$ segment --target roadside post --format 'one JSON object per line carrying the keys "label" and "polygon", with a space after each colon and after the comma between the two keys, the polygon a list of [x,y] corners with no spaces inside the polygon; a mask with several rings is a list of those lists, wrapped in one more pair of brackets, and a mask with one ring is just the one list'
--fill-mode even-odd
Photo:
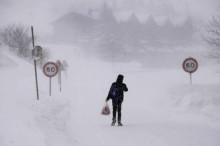
{"label": "roadside post", "polygon": [[65,73],[65,74],[67,80],[67,71],[68,65],[65,59],[64,61],[63,59],[62,64],[62,68]]}
{"label": "roadside post", "polygon": [[39,46],[35,46],[34,39],[34,33],[33,26],[31,26],[32,38],[33,49],[32,52],[32,56],[34,60],[35,75],[36,87],[37,96],[37,100],[39,100],[39,95],[38,86],[37,71],[37,65],[36,67],[37,61],[39,61],[42,57],[42,48]]}
{"label": "roadside post", "polygon": [[194,73],[198,68],[198,63],[196,59],[189,57],[190,58],[186,58],[183,63],[182,66],[184,71],[188,72],[190,75],[190,84],[192,84],[192,73]]}
{"label": "roadside post", "polygon": [[56,63],[58,67],[58,82],[60,86],[60,93],[61,91],[62,83],[61,72],[63,69],[62,65],[60,61],[61,60],[57,60]]}
{"label": "roadside post", "polygon": [[51,78],[55,76],[58,72],[58,67],[56,63],[52,62],[47,62],[43,67],[43,72],[48,78],[49,76],[49,94],[51,97],[51,87],[52,89],[51,84]]}

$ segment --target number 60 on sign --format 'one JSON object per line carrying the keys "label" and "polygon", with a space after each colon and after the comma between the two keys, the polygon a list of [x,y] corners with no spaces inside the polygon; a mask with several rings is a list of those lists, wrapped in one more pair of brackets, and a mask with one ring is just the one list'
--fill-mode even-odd
{"label": "number 60 on sign", "polygon": [[198,68],[198,61],[197,63],[196,59],[190,57],[190,58],[185,59],[182,65],[184,70],[185,71],[191,74],[191,73],[195,72]]}
{"label": "number 60 on sign", "polygon": [[54,77],[58,72],[58,68],[57,64],[52,62],[50,62],[46,63],[43,67],[43,71],[46,76],[50,77]]}

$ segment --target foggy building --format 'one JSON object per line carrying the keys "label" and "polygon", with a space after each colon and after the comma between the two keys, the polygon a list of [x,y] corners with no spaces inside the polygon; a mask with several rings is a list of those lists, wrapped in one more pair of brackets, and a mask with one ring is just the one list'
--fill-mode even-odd
{"label": "foggy building", "polygon": [[52,23],[54,30],[55,37],[56,37],[62,40],[71,41],[85,41],[92,37],[94,34],[95,28],[98,24],[97,20],[94,19],[88,16],[80,14],[76,12],[72,12],[68,14],[63,16]]}

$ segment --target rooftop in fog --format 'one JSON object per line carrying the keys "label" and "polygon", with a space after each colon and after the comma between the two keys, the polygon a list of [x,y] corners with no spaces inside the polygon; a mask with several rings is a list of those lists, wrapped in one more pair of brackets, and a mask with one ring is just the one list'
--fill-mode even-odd
{"label": "rooftop in fog", "polygon": [[89,23],[95,23],[96,21],[96,20],[88,15],[87,16],[83,14],[75,12],[70,12],[72,13],[69,13],[63,16],[52,22],[52,24],[60,23],[63,22],[72,23],[81,22],[82,24]]}

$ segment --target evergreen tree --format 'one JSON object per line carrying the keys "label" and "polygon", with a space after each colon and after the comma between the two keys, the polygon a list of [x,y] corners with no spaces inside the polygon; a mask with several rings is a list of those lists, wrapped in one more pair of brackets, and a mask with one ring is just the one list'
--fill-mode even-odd
{"label": "evergreen tree", "polygon": [[158,34],[160,34],[159,29],[159,27],[153,16],[149,16],[148,20],[146,22],[144,27],[144,31],[146,34],[145,33],[146,39],[150,42],[148,43],[153,44],[158,43],[158,41],[157,41],[160,35]]}
{"label": "evergreen tree", "polygon": [[183,40],[183,41],[187,41],[191,39],[192,39],[192,38],[194,31],[193,21],[191,17],[189,16],[188,16],[183,24],[180,28],[181,30],[180,29],[181,34],[180,34]]}
{"label": "evergreen tree", "polygon": [[114,15],[113,14],[112,10],[109,8],[106,2],[105,1],[101,9],[99,19],[100,23],[105,26],[112,26],[118,23],[117,22],[117,21]]}
{"label": "evergreen tree", "polygon": [[126,42],[135,49],[138,49],[140,47],[141,41],[142,41],[144,37],[143,26],[138,19],[134,13],[132,13],[128,20],[124,23],[123,27],[125,34],[124,34],[125,36],[124,37],[126,38]]}
{"label": "evergreen tree", "polygon": [[106,58],[116,58],[120,57],[123,53],[123,47],[121,39],[119,33],[119,25],[116,19],[113,14],[112,10],[107,6],[106,2],[104,2],[103,6],[100,12],[100,15],[99,20],[100,24],[98,27],[98,38],[99,38],[97,46],[99,48],[98,53],[105,57]]}
{"label": "evergreen tree", "polygon": [[171,22],[169,18],[167,18],[164,23],[161,29],[162,36],[163,40],[170,42],[170,41],[174,41],[175,37],[174,39],[175,35],[175,28]]}

